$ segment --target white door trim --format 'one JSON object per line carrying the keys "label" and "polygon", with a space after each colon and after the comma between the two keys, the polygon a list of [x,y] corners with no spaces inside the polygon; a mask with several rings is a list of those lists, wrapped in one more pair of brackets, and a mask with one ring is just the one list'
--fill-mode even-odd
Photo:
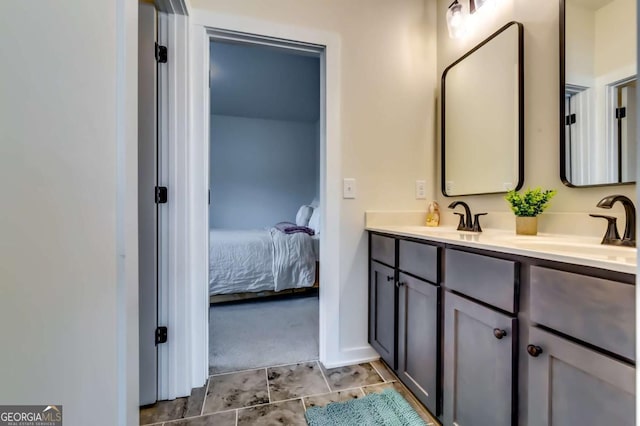
{"label": "white door trim", "polygon": [[189,192],[189,241],[187,249],[189,254],[191,303],[187,306],[175,306],[191,323],[191,360],[193,386],[203,386],[208,372],[208,212],[209,106],[209,36],[206,29],[218,29],[245,33],[324,46],[325,50],[321,60],[322,68],[321,81],[326,82],[324,103],[321,107],[321,138],[320,205],[321,213],[320,256],[320,271],[321,283],[319,308],[320,320],[319,341],[321,361],[331,366],[339,356],[340,350],[339,322],[340,236],[341,148],[340,98],[341,88],[341,42],[338,35],[321,31],[288,26],[276,23],[197,10],[193,10],[191,15],[190,50],[190,102],[191,124],[188,142],[189,162],[181,165],[188,170]]}
{"label": "white door trim", "polygon": [[189,15],[190,8],[188,4],[188,0],[155,0],[154,3],[156,7],[159,12],[165,12],[169,14]]}

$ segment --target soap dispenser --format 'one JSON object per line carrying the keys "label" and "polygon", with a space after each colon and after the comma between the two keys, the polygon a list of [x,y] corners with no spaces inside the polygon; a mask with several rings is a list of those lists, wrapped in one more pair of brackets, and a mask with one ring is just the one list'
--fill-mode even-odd
{"label": "soap dispenser", "polygon": [[440,218],[440,211],[438,203],[435,200],[429,203],[426,216],[426,227],[435,227],[439,226]]}

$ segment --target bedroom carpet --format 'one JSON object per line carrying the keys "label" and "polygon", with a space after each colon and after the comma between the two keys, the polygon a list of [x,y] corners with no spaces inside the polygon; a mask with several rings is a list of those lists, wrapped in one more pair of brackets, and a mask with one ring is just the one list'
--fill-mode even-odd
{"label": "bedroom carpet", "polygon": [[290,364],[318,359],[318,334],[319,330],[318,315],[318,296],[308,296],[275,300],[264,300],[211,306],[209,320],[209,354],[210,374],[215,374],[277,365]]}

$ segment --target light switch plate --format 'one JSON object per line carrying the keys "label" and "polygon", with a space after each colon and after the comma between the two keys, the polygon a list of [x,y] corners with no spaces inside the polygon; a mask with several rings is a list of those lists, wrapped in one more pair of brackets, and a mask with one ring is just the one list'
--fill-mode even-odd
{"label": "light switch plate", "polygon": [[426,199],[426,181],[424,180],[416,180],[415,185],[415,195],[416,199]]}
{"label": "light switch plate", "polygon": [[355,199],[356,197],[356,180],[353,178],[344,178],[343,181],[343,198],[346,199]]}

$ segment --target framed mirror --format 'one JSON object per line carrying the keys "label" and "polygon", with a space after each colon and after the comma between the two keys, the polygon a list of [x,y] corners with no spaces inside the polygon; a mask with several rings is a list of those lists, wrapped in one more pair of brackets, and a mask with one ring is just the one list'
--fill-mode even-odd
{"label": "framed mirror", "polygon": [[521,23],[511,22],[500,29],[444,70],[441,85],[441,153],[442,191],[445,196],[455,196],[506,192],[511,189],[520,189],[524,180],[524,97],[523,74],[523,28]]}
{"label": "framed mirror", "polygon": [[636,121],[637,63],[636,36],[637,29],[636,14],[636,0],[560,0],[560,175],[564,184],[573,187],[585,187],[635,183],[636,175],[637,125]]}

